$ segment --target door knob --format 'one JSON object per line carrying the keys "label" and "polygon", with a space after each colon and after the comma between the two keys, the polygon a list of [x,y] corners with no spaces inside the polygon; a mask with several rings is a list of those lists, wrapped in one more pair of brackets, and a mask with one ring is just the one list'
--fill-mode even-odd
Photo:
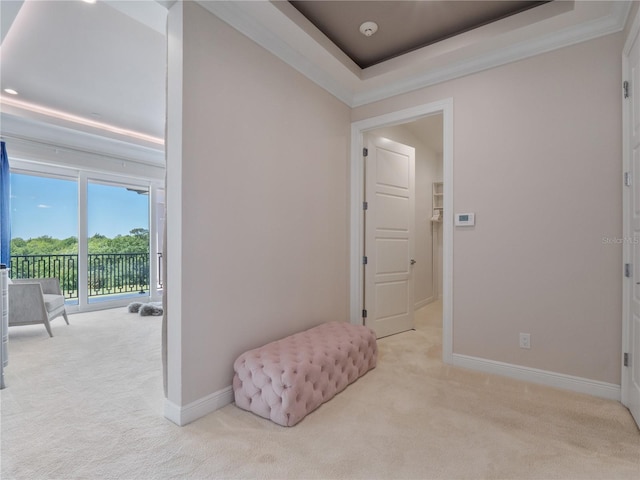
{"label": "door knob", "polygon": [[417,263],[415,259],[411,259],[410,262],[411,265],[413,265]]}

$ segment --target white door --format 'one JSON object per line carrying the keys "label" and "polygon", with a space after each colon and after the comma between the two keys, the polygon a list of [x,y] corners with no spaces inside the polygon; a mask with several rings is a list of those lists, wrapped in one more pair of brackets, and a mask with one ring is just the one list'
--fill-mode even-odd
{"label": "white door", "polygon": [[375,331],[378,338],[412,329],[414,320],[414,294],[412,269],[415,198],[415,149],[380,137],[368,135],[365,142],[368,150],[365,160],[365,198],[367,205],[365,212],[365,281],[364,296],[365,324]]}
{"label": "white door", "polygon": [[631,265],[625,267],[624,294],[623,353],[626,358],[622,371],[622,402],[630,411],[636,421],[640,426],[640,54],[638,38],[637,36],[628,54],[628,68],[625,68],[625,78],[628,82],[628,94],[624,102],[625,116],[625,168],[630,178],[625,181],[623,209],[625,245],[625,262]]}

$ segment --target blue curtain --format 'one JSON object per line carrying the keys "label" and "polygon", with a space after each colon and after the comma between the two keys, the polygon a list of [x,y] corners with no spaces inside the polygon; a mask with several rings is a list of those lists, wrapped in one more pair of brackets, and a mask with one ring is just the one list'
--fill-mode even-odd
{"label": "blue curtain", "polygon": [[4,141],[0,142],[1,147],[0,164],[0,263],[10,267],[10,252],[11,230],[10,207],[10,179],[9,162],[6,150],[6,146]]}

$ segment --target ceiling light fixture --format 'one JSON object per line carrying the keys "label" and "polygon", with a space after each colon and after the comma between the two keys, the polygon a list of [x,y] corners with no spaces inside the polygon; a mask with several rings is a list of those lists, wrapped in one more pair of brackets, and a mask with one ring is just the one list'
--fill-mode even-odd
{"label": "ceiling light fixture", "polygon": [[91,4],[95,4],[96,2],[96,0],[82,0],[83,2]]}
{"label": "ceiling light fixture", "polygon": [[375,22],[369,21],[362,23],[359,28],[360,32],[367,37],[370,37],[377,32],[378,28],[378,26]]}
{"label": "ceiling light fixture", "polygon": [[18,92],[16,90],[9,88],[5,88],[4,91],[9,94],[14,95],[18,95]]}

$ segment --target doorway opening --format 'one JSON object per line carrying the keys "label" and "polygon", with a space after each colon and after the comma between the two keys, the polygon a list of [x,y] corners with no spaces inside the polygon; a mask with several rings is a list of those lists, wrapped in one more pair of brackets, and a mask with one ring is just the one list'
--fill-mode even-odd
{"label": "doorway opening", "polygon": [[[386,328],[378,328],[378,324],[389,322],[404,324],[397,332],[413,328],[428,328],[440,337],[442,328],[443,232],[444,209],[443,204],[443,113],[436,113],[411,122],[372,130],[365,133],[364,140],[369,152],[367,160],[380,162],[379,153],[372,146],[380,142],[375,139],[381,139],[385,152],[392,145],[409,147],[412,151],[411,160],[412,185],[410,190],[412,199],[412,216],[408,233],[409,242],[404,242],[397,238],[398,231],[383,233],[384,240],[377,239],[382,245],[375,246],[376,241],[371,239],[372,229],[371,223],[365,217],[365,255],[370,259],[366,267],[364,301],[369,318],[375,314],[376,330],[379,337]],[[400,292],[397,299],[398,309],[402,314],[381,320],[377,308],[370,308],[375,301],[366,291],[375,291],[374,278],[381,275],[372,275],[371,268],[380,271],[380,263],[386,263],[390,274],[384,275],[391,280],[386,285],[396,286],[404,285],[397,280],[399,270],[406,270],[410,292]],[[373,193],[365,183],[365,197],[369,208],[382,208],[378,201],[372,201]],[[385,244],[397,245],[386,257],[386,262],[380,262],[380,256],[387,250],[381,246]],[[385,301],[393,303],[393,296],[386,292]],[[410,251],[397,247],[410,245]],[[365,173],[370,178],[368,167]],[[410,319],[402,322],[401,317]]]}
{"label": "doorway opening", "polygon": [[[421,231],[421,239],[425,240],[425,230],[428,237],[416,250],[416,256],[421,253],[422,264],[414,276],[420,277],[413,288],[415,298],[411,307],[419,310],[421,315],[428,313],[433,318],[433,309],[442,305],[442,358],[445,363],[452,363],[452,335],[453,325],[452,291],[453,181],[453,99],[444,100],[359,121],[352,124],[351,179],[351,287],[350,304],[351,322],[355,324],[368,324],[363,316],[364,294],[365,217],[363,209],[365,198],[365,160],[363,156],[366,134],[376,133],[381,136],[394,137],[400,142],[411,138],[424,145],[434,142],[426,137],[433,134],[440,137],[441,151],[430,157],[433,162],[418,160],[416,181],[420,188],[416,188],[416,208],[420,216],[417,231]],[[441,129],[437,133],[435,128],[427,128],[439,124]],[[417,156],[426,156],[418,151]],[[420,259],[416,258],[415,268]]]}

